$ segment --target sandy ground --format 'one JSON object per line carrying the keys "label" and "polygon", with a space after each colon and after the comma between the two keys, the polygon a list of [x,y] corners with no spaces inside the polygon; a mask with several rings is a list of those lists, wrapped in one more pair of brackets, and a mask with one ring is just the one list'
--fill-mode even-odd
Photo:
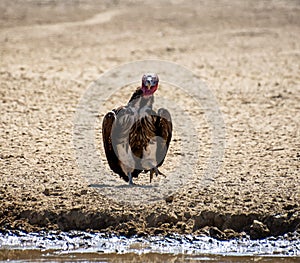
{"label": "sandy ground", "polygon": [[[32,231],[43,229],[73,229],[111,231],[126,235],[166,234],[170,232],[187,233],[202,233],[221,238],[230,238],[245,232],[255,238],[280,234],[299,229],[300,219],[300,29],[300,1],[161,1],[154,4],[149,1],[81,1],[4,1],[0,1],[0,102],[0,186],[0,226],[2,230],[17,229]],[[181,89],[162,84],[156,96],[166,98],[168,107],[174,118],[174,134],[168,156],[161,170],[168,175],[165,179],[156,177],[152,187],[148,182],[148,175],[142,175],[136,182],[141,187],[129,188],[110,171],[104,162],[89,179],[78,166],[73,138],[74,118],[79,101],[91,82],[99,78],[100,74],[123,63],[144,59],[160,59],[175,62],[193,71],[206,83],[217,101],[225,123],[226,133],[225,151],[221,168],[206,185],[201,184],[213,145],[211,138],[211,128],[202,108]],[[135,191],[146,195],[155,193],[156,186],[172,180],[192,168],[193,178],[186,181],[162,200],[153,202],[123,203],[134,198]],[[113,107],[127,102],[134,87],[126,87],[107,100],[95,123],[98,155],[101,160],[105,160],[101,139],[101,123],[103,115]],[[194,142],[189,143],[185,132],[190,127],[185,120],[184,114],[194,122]],[[105,183],[106,178],[112,178],[118,183],[113,187],[90,187]],[[196,155],[191,147],[199,142]]]}

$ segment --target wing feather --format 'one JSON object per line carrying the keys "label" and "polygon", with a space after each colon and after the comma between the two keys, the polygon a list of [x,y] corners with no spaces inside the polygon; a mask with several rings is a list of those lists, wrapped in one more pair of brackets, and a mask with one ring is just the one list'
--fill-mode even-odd
{"label": "wing feather", "polygon": [[169,146],[172,136],[172,123],[171,116],[168,110],[162,108],[158,110],[158,117],[156,123],[156,136],[161,137],[158,141],[157,150],[156,156],[158,164],[157,167],[161,166],[163,163],[168,150]]}
{"label": "wing feather", "polygon": [[128,177],[123,171],[120,165],[119,160],[114,150],[112,143],[112,131],[113,123],[115,122],[117,113],[123,108],[119,108],[117,109],[107,113],[104,118],[102,124],[102,133],[103,141],[105,152],[110,168],[127,182],[129,181]]}

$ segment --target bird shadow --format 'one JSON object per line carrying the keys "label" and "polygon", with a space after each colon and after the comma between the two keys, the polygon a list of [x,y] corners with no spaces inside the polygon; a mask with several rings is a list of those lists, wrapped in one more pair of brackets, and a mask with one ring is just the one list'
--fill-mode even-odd
{"label": "bird shadow", "polygon": [[131,185],[127,184],[117,185],[101,184],[92,184],[88,185],[88,187],[97,188],[115,188],[119,189],[124,188],[136,188],[149,189],[156,188],[159,186],[153,185],[143,185],[135,184],[135,183]]}

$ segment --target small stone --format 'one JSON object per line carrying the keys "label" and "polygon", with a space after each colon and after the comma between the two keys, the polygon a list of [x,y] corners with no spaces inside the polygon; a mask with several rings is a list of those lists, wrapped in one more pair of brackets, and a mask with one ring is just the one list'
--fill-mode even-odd
{"label": "small stone", "polygon": [[221,240],[224,239],[225,236],[223,232],[216,227],[210,227],[209,230],[209,235],[214,238],[221,239]]}
{"label": "small stone", "polygon": [[80,193],[82,195],[86,195],[87,194],[87,190],[86,189],[82,189]]}
{"label": "small stone", "polygon": [[191,213],[189,212],[184,212],[184,216],[186,219],[190,219],[191,217]]}
{"label": "small stone", "polygon": [[174,199],[174,196],[172,195],[165,198],[166,203],[172,203]]}
{"label": "small stone", "polygon": [[47,188],[46,188],[43,193],[44,195],[49,196],[50,194],[50,190]]}
{"label": "small stone", "polygon": [[253,239],[258,239],[267,237],[270,233],[270,231],[266,225],[261,222],[257,220],[253,220],[253,222],[251,226],[250,227],[250,237]]}
{"label": "small stone", "polygon": [[232,229],[225,229],[223,232],[225,235],[227,239],[231,239],[236,238],[240,236],[240,234],[236,232]]}
{"label": "small stone", "polygon": [[172,52],[175,51],[175,48],[171,47],[166,47],[166,51],[168,52]]}

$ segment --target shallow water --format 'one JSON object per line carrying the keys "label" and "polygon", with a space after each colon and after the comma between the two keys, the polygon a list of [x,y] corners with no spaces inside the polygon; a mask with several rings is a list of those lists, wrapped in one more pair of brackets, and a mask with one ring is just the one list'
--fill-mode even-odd
{"label": "shallow water", "polygon": [[48,232],[43,232],[26,234],[21,232],[8,232],[5,234],[0,234],[0,260],[10,260],[26,262],[90,262],[94,261],[101,262],[204,262],[208,261],[213,262],[252,262],[257,260],[261,260],[267,262],[300,262],[300,243],[299,234],[296,233],[276,238],[270,238],[262,240],[251,240],[247,238],[225,241],[221,241],[204,236],[180,235],[171,235],[164,237],[155,237],[141,238],[137,237],[129,238],[121,237],[99,233],[89,233],[76,231],[68,232]]}

